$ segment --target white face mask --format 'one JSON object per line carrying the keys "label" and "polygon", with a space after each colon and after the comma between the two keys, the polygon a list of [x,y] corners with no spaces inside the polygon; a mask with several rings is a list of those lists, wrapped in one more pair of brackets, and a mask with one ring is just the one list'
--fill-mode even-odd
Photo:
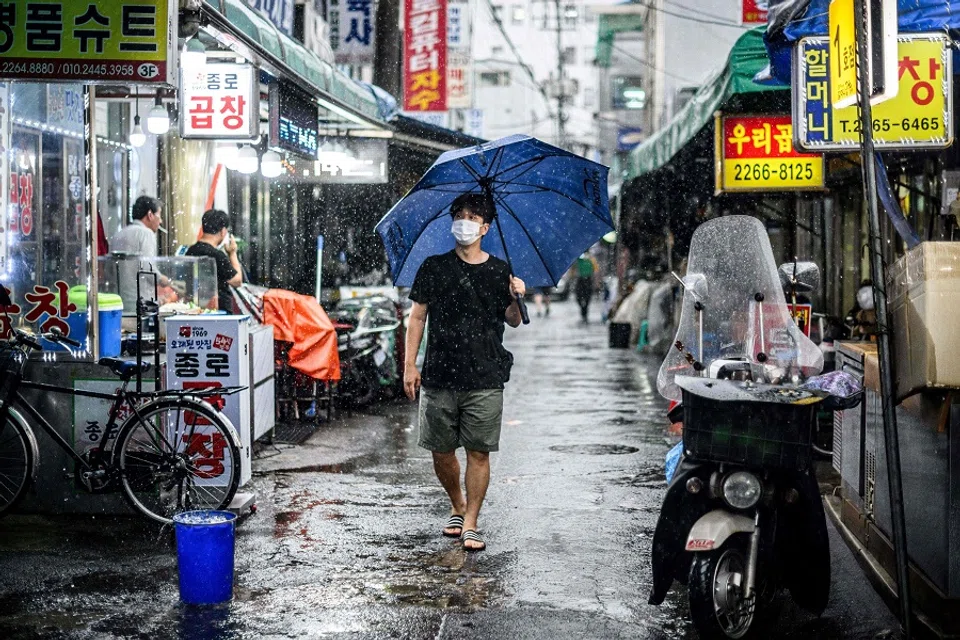
{"label": "white face mask", "polygon": [[482,224],[469,220],[453,220],[451,231],[454,236],[458,244],[465,246],[469,246],[481,237],[480,230]]}

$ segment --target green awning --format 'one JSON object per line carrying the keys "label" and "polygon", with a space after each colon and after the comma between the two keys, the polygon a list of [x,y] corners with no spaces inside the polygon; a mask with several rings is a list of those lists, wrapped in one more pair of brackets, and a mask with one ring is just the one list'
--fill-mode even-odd
{"label": "green awning", "polygon": [[596,65],[600,67],[609,67],[611,63],[612,51],[615,39],[618,33],[642,31],[645,24],[644,16],[637,14],[600,14],[598,24],[598,38],[596,48]]}
{"label": "green awning", "polygon": [[306,88],[321,97],[331,98],[375,123],[382,122],[376,101],[370,92],[301,44],[278,31],[273,24],[251,9],[240,0],[206,0],[207,7],[218,12],[222,9],[224,17],[232,27],[249,38],[256,47],[285,65],[294,75],[290,80],[298,81]]}
{"label": "green awning", "polygon": [[687,105],[663,128],[629,154],[624,180],[628,181],[658,169],[668,163],[701,129],[712,121],[715,112],[723,107],[732,98],[738,95],[770,91],[789,91],[791,87],[761,85],[753,81],[754,76],[769,64],[763,41],[763,33],[766,27],[759,27],[745,33],[733,46],[726,65],[720,73],[699,89]]}

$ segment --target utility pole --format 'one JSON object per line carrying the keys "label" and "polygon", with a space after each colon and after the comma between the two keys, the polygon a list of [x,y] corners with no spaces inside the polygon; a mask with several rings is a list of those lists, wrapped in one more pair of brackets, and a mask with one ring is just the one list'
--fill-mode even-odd
{"label": "utility pole", "polygon": [[565,121],[566,117],[564,111],[565,95],[564,72],[564,61],[562,45],[562,22],[561,5],[560,0],[554,0],[556,9],[557,61],[557,146],[561,148],[566,148]]}
{"label": "utility pole", "polygon": [[373,78],[374,83],[393,95],[402,100],[402,83],[401,79],[403,58],[402,53],[402,45],[403,35],[400,28],[401,6],[402,0],[381,0],[377,2],[375,23],[376,29],[376,56],[374,61]]}
{"label": "utility pole", "polygon": [[873,293],[878,326],[878,348],[882,409],[893,537],[897,572],[897,595],[899,600],[902,626],[906,638],[912,638],[912,608],[909,572],[897,419],[891,363],[890,327],[887,306],[885,271],[883,261],[883,249],[877,195],[877,178],[870,98],[871,86],[867,65],[869,54],[867,35],[867,0],[854,0],[855,14],[855,36],[857,48],[858,103],[860,112],[861,149],[860,157],[867,207],[870,242],[870,264],[873,283]]}

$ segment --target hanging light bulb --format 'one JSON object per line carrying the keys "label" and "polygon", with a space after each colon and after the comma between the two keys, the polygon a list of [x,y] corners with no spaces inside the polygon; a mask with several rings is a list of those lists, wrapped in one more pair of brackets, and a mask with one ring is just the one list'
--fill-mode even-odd
{"label": "hanging light bulb", "polygon": [[237,153],[237,162],[236,171],[243,174],[251,174],[256,172],[258,168],[258,157],[256,149],[248,145],[243,145]]}
{"label": "hanging light bulb", "polygon": [[146,136],[141,125],[141,120],[139,114],[139,97],[137,92],[135,99],[135,114],[133,124],[129,136],[129,143],[134,147],[142,147],[146,141]]}
{"label": "hanging light bulb", "polygon": [[260,165],[260,170],[263,177],[270,178],[274,178],[280,176],[283,172],[283,167],[281,155],[274,151],[267,151],[262,157]]}
{"label": "hanging light bulb", "polygon": [[236,155],[237,147],[235,143],[218,143],[215,148],[214,155],[214,159],[216,163],[232,169],[231,164]]}
{"label": "hanging light bulb", "polygon": [[186,70],[195,69],[202,67],[206,64],[206,48],[197,36],[188,40],[181,53],[180,60],[181,68]]}
{"label": "hanging light bulb", "polygon": [[147,121],[147,128],[150,133],[157,135],[162,135],[168,133],[170,126],[170,119],[167,110],[163,104],[158,90],[155,100],[155,104],[148,114]]}

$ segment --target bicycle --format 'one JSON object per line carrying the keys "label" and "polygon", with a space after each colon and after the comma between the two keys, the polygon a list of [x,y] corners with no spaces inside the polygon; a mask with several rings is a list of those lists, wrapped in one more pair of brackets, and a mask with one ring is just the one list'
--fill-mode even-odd
{"label": "bicycle", "polygon": [[[24,373],[30,350],[42,351],[42,345],[24,332],[13,328],[13,340],[0,344],[0,517],[14,508],[35,478],[39,455],[35,434],[20,409],[77,463],[75,474],[80,487],[93,494],[120,490],[133,509],[158,522],[168,525],[177,512],[196,509],[222,509],[231,503],[238,486],[240,474],[240,438],[227,417],[202,398],[234,394],[244,387],[181,391],[175,390],[142,391],[140,383],[143,374],[151,370],[151,364],[104,357],[97,362],[119,376],[121,385],[113,395],[25,380]],[[113,401],[106,426],[99,444],[85,453],[77,452],[22,395],[20,388]],[[41,334],[44,339],[80,348],[81,344],[56,331]],[[135,374],[138,382],[136,391],[126,389]],[[122,410],[130,415],[118,426],[116,421]],[[114,433],[117,441],[108,449]]]}

